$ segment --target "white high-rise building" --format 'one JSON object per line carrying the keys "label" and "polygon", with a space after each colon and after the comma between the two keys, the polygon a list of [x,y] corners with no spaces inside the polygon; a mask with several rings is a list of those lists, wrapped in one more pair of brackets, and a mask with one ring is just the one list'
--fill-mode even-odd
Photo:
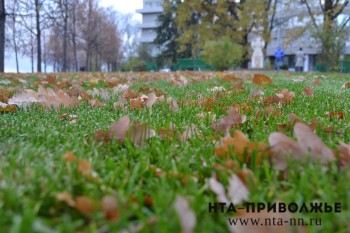
{"label": "white high-rise building", "polygon": [[159,52],[155,45],[153,43],[157,35],[155,30],[157,27],[157,19],[160,14],[163,13],[162,0],[143,0],[143,8],[136,11],[138,13],[142,14],[141,35],[141,39],[140,43],[147,44],[151,50],[151,53],[154,57]]}

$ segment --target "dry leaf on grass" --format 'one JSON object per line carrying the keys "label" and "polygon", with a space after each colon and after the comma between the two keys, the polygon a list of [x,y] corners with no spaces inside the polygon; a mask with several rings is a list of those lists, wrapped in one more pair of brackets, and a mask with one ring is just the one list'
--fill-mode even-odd
{"label": "dry leaf on grass", "polygon": [[230,129],[235,126],[238,126],[242,124],[246,121],[247,118],[245,114],[241,116],[236,108],[232,107],[228,110],[228,115],[225,117],[221,118],[218,122],[214,122],[212,123],[212,127],[216,133],[224,132],[226,138],[230,136]]}
{"label": "dry leaf on grass", "polygon": [[96,204],[94,200],[88,197],[84,196],[79,196],[76,198],[76,202],[75,207],[80,213],[85,214],[89,214],[93,213],[96,209]]}
{"label": "dry leaf on grass", "polygon": [[190,233],[194,232],[194,230],[196,223],[196,218],[195,213],[191,209],[189,205],[189,203],[187,199],[179,195],[176,198],[174,205],[177,215],[178,216],[182,231],[182,233]]}
{"label": "dry leaf on grass", "polygon": [[345,142],[340,142],[338,147],[337,149],[339,153],[339,164],[341,168],[345,167],[350,165],[350,145],[348,144],[343,143]]}
{"label": "dry leaf on grass", "polygon": [[350,87],[350,82],[348,82],[344,83],[341,87],[342,88],[346,88]]}
{"label": "dry leaf on grass", "polygon": [[313,161],[319,161],[324,164],[327,163],[335,158],[332,150],[327,147],[322,141],[313,131],[310,127],[301,122],[297,122],[294,126],[294,133],[298,141],[293,140],[287,136],[281,133],[272,133],[269,137],[270,149],[274,156],[275,163],[274,165],[276,169],[282,170],[286,169],[287,165],[288,159],[294,159],[302,161],[309,155]]}
{"label": "dry leaf on grass", "polygon": [[255,74],[253,78],[253,83],[263,85],[270,84],[272,83],[272,79],[269,77],[265,75],[261,74]]}
{"label": "dry leaf on grass", "polygon": [[238,130],[234,130],[234,137],[227,137],[221,138],[221,144],[214,148],[215,152],[218,157],[225,157],[236,156],[240,161],[245,162],[249,162],[251,158],[250,156],[253,151],[259,152],[256,161],[259,165],[266,154],[267,146],[261,142],[251,142],[245,134]]}
{"label": "dry leaf on grass", "polygon": [[301,148],[304,152],[305,153],[310,153],[312,157],[313,160],[319,160],[323,163],[326,163],[334,159],[334,155],[332,151],[326,146],[318,136],[314,134],[312,130],[306,125],[302,123],[296,123],[294,127],[294,133]]}
{"label": "dry leaf on grass", "polygon": [[69,192],[65,191],[64,192],[58,193],[56,195],[56,200],[59,201],[65,202],[68,206],[73,207],[75,206],[75,202],[72,196]]}
{"label": "dry leaf on grass", "polygon": [[216,178],[212,177],[209,180],[209,188],[215,193],[217,197],[217,201],[225,203],[229,206],[231,202],[235,205],[241,204],[243,201],[248,200],[250,193],[246,186],[245,185],[242,181],[237,175],[234,174],[230,176],[228,190],[227,195],[224,187]]}
{"label": "dry leaf on grass", "polygon": [[313,92],[312,87],[308,86],[304,89],[303,94],[309,97],[313,97],[314,96]]}
{"label": "dry leaf on grass", "polygon": [[101,201],[101,206],[103,211],[105,215],[105,218],[110,221],[114,221],[118,220],[119,216],[119,212],[118,205],[116,199],[112,196],[104,196]]}

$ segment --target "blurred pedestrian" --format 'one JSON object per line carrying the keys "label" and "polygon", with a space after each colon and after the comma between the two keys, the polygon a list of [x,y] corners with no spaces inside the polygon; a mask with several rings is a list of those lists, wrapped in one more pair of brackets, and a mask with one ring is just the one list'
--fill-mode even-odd
{"label": "blurred pedestrian", "polygon": [[295,68],[296,72],[302,72],[303,70],[305,56],[303,52],[303,50],[304,49],[300,48],[299,49],[296,53],[295,57],[296,61],[295,64]]}
{"label": "blurred pedestrian", "polygon": [[284,53],[283,49],[281,47],[277,47],[279,48],[275,51],[274,55],[275,59],[275,70],[278,72],[279,71],[282,64],[282,61],[285,54]]}

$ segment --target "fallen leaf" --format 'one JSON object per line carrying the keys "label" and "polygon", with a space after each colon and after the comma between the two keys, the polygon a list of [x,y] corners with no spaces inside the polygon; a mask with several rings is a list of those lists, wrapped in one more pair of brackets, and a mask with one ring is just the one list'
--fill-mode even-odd
{"label": "fallen leaf", "polygon": [[241,204],[243,201],[248,200],[249,194],[250,194],[249,191],[245,185],[237,175],[234,174],[230,176],[229,181],[228,192],[228,196],[233,204],[236,205]]}
{"label": "fallen leaf", "polygon": [[167,102],[169,105],[171,110],[175,111],[173,112],[178,112],[179,108],[176,100],[171,97],[169,97],[167,98]]}
{"label": "fallen leaf", "polygon": [[343,143],[345,142],[340,142],[340,143],[337,149],[338,149],[339,155],[339,164],[341,168],[345,167],[350,165],[350,145],[348,144]]}
{"label": "fallen leaf", "polygon": [[247,118],[245,114],[241,116],[236,108],[232,107],[227,111],[228,115],[225,117],[221,118],[218,122],[214,122],[212,123],[212,127],[216,133],[224,132],[226,138],[230,136],[230,129],[235,126],[238,126],[242,124],[246,121]]}
{"label": "fallen leaf", "polygon": [[133,109],[141,109],[143,105],[143,102],[141,97],[138,97],[134,99],[130,99],[130,108]]}
{"label": "fallen leaf", "polygon": [[175,209],[179,219],[182,230],[182,233],[190,233],[194,232],[194,230],[196,223],[196,217],[194,212],[190,208],[189,203],[187,199],[179,195],[176,198],[174,205]]}
{"label": "fallen leaf", "polygon": [[75,207],[80,213],[85,214],[90,214],[94,212],[95,210],[95,204],[94,200],[88,197],[84,196],[79,196],[76,198],[76,202]]}
{"label": "fallen leaf", "polygon": [[154,93],[150,93],[148,96],[148,101],[147,99],[146,106],[148,107],[152,107],[157,101],[157,97]]}
{"label": "fallen leaf", "polygon": [[64,161],[68,163],[70,163],[76,160],[77,159],[75,155],[71,152],[66,152],[63,156]]}
{"label": "fallen leaf", "polygon": [[105,104],[100,101],[96,99],[93,99],[89,100],[89,105],[92,107],[103,107]]}
{"label": "fallen leaf", "polygon": [[350,87],[350,82],[348,82],[344,83],[341,87],[342,88],[346,88]]}
{"label": "fallen leaf", "polygon": [[147,123],[140,124],[138,121],[135,121],[126,132],[126,138],[133,142],[134,146],[135,145],[141,146],[144,145],[146,141],[150,138],[155,136],[156,132],[152,129],[151,129],[150,125]]}
{"label": "fallen leaf", "polygon": [[69,192],[65,191],[64,192],[58,193],[56,195],[56,199],[57,201],[61,201],[65,202],[68,206],[73,207],[75,206],[75,202],[72,197],[72,196]]}
{"label": "fallen leaf", "polygon": [[270,145],[270,149],[273,153],[274,167],[275,168],[279,170],[285,170],[287,167],[287,163],[289,159],[294,159],[301,160],[305,154],[297,142],[291,139],[287,136],[281,133],[271,133],[268,138]]}
{"label": "fallen leaf", "polygon": [[309,97],[313,97],[314,96],[312,88],[313,87],[307,86],[303,92],[303,94]]}
{"label": "fallen leaf", "polygon": [[335,118],[341,120],[345,119],[344,118],[344,113],[342,112],[325,112],[325,116],[327,116],[331,118]]}
{"label": "fallen leaf", "polygon": [[101,206],[103,211],[105,215],[105,218],[110,221],[114,221],[118,220],[119,216],[119,212],[118,205],[116,199],[112,196],[104,196],[101,201]]}
{"label": "fallen leaf", "polygon": [[109,130],[108,128],[107,134],[108,136],[113,137],[119,141],[122,142],[124,141],[126,134],[130,126],[131,121],[129,117],[128,116],[124,116],[120,118],[117,121],[110,125]]}
{"label": "fallen leaf", "polygon": [[310,128],[306,125],[302,123],[299,122],[295,124],[294,129],[294,133],[301,148],[304,152],[305,153],[310,153],[313,160],[319,160],[323,163],[326,163],[334,159],[334,155],[332,151],[326,146],[318,136],[314,134]]}
{"label": "fallen leaf", "polygon": [[253,83],[258,84],[263,84],[261,85],[270,84],[272,83],[272,79],[269,77],[265,75],[261,74],[255,74],[253,78]]}
{"label": "fallen leaf", "polygon": [[84,160],[79,160],[78,162],[78,166],[77,168],[80,173],[84,175],[86,175],[90,172],[92,167],[90,163],[88,161]]}

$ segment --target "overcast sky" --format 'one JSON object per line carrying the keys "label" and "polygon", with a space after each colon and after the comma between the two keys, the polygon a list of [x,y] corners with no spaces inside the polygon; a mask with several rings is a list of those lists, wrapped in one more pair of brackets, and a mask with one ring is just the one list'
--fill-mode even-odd
{"label": "overcast sky", "polygon": [[141,9],[143,6],[143,0],[100,0],[100,5],[106,7],[112,6],[113,7],[118,11],[124,13],[134,13],[134,18],[139,20],[140,22],[141,20],[141,14],[136,13],[134,12],[138,9]]}

